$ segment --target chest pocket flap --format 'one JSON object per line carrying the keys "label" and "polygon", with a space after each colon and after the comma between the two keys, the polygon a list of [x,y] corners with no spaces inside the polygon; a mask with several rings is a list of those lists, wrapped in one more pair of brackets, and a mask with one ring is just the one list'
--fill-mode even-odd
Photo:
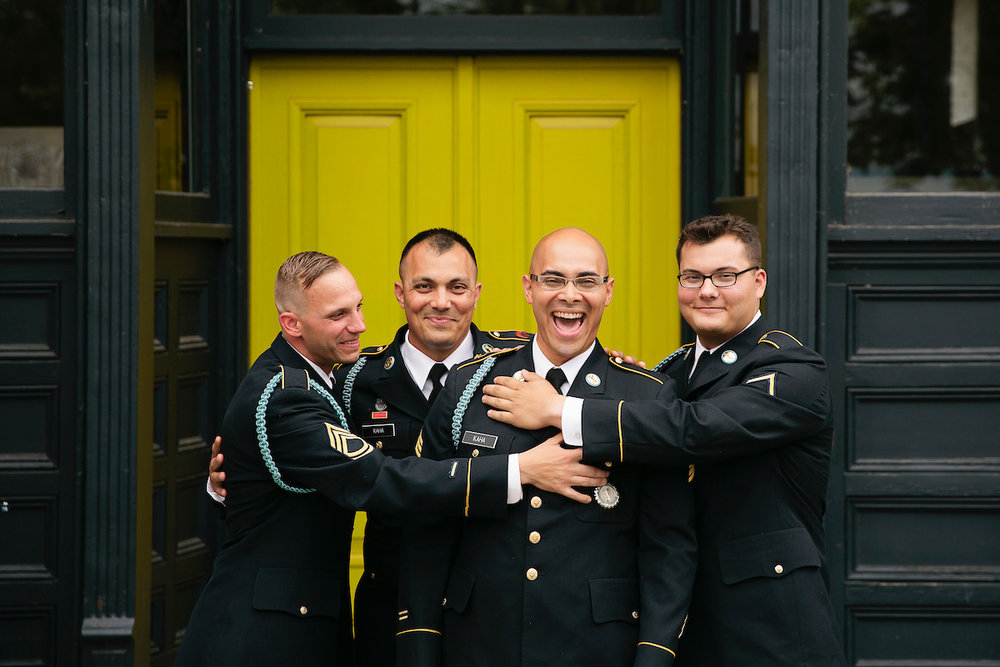
{"label": "chest pocket flap", "polygon": [[802,567],[821,567],[821,557],[807,530],[801,526],[738,539],[723,543],[719,548],[720,565],[723,582],[729,585],[756,577],[781,578]]}
{"label": "chest pocket flap", "polygon": [[336,577],[326,574],[293,569],[277,568],[260,568],[257,573],[254,587],[252,603],[256,610],[281,611],[301,617],[320,616],[339,617],[341,610],[341,587]]}

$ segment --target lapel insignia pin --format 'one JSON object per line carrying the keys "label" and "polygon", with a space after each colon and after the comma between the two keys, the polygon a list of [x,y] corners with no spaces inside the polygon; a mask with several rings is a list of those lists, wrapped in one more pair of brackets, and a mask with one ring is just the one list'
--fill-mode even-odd
{"label": "lapel insignia pin", "polygon": [[377,398],[375,404],[375,409],[378,411],[384,411],[387,409],[387,405],[381,398]]}
{"label": "lapel insignia pin", "polygon": [[608,509],[612,509],[619,503],[620,495],[617,489],[613,484],[606,483],[603,486],[594,488],[594,497],[598,504],[603,508]]}
{"label": "lapel insignia pin", "polygon": [[487,343],[482,344],[482,349],[484,353],[490,353],[494,351],[495,349],[493,346]]}
{"label": "lapel insignia pin", "polygon": [[593,373],[586,374],[585,380],[587,384],[593,387],[598,387],[601,383],[601,379],[597,374]]}
{"label": "lapel insignia pin", "polygon": [[721,356],[721,360],[726,364],[730,365],[734,363],[738,360],[738,356],[736,352],[732,350],[726,350]]}
{"label": "lapel insignia pin", "polygon": [[391,369],[393,367],[395,360],[393,356],[389,356],[386,360],[384,364],[384,368],[387,370]]}

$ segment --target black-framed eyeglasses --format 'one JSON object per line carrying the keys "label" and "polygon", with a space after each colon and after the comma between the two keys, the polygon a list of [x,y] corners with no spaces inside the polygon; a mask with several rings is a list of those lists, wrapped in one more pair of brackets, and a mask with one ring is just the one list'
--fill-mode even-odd
{"label": "black-framed eyeglasses", "polygon": [[717,287],[727,287],[735,285],[739,276],[750,271],[759,269],[759,266],[753,266],[739,272],[725,271],[716,272],[710,275],[705,275],[698,273],[682,273],[677,276],[680,285],[685,288],[692,289],[696,289],[701,287],[706,279],[710,279],[713,285]]}
{"label": "black-framed eyeglasses", "polygon": [[551,274],[543,274],[541,275],[529,274],[529,279],[536,281],[544,290],[558,290],[564,288],[568,282],[572,282],[577,290],[585,292],[594,291],[609,280],[609,276],[581,276],[571,279],[562,276]]}

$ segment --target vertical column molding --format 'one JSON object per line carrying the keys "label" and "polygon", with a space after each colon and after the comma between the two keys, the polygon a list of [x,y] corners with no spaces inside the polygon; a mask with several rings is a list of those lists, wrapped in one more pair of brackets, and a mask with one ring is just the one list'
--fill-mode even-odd
{"label": "vertical column molding", "polygon": [[761,33],[761,60],[763,112],[761,126],[761,196],[758,201],[760,220],[766,227],[766,264],[769,271],[767,297],[769,319],[777,325],[788,329],[810,346],[816,345],[819,280],[824,273],[820,264],[818,217],[818,171],[819,16],[820,0],[762,0]]}
{"label": "vertical column molding", "polygon": [[[135,658],[133,635],[136,622],[137,564],[137,470],[139,443],[148,446],[149,436],[141,433],[150,420],[139,409],[149,381],[151,326],[139,296],[151,291],[154,174],[144,163],[152,160],[153,116],[151,3],[140,0],[88,0],[81,6],[83,83],[78,99],[81,121],[79,169],[81,268],[85,314],[83,319],[82,442],[80,461],[82,486],[82,609],[81,646],[83,665],[132,664]],[[148,561],[148,547],[139,550]]]}

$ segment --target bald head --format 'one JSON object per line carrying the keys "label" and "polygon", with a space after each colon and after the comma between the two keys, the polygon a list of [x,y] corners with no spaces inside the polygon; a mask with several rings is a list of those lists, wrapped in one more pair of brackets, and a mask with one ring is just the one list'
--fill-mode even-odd
{"label": "bald head", "polygon": [[[530,274],[522,276],[522,284],[526,300],[531,304],[537,327],[535,339],[544,355],[557,367],[587,350],[595,340],[604,310],[612,298],[614,279],[608,276],[608,259],[602,244],[593,236],[579,228],[563,228],[546,235],[537,244],[532,255]],[[574,281],[581,278],[588,278],[581,290]],[[565,279],[552,281],[545,277]]]}
{"label": "bald head", "polygon": [[598,273],[603,276],[608,274],[609,268],[606,251],[600,241],[595,237],[582,229],[574,227],[566,227],[554,231],[544,236],[536,245],[532,254],[530,266],[531,273],[539,274],[543,269],[543,265],[548,252],[556,246],[565,245],[585,249],[596,254],[599,262]]}

